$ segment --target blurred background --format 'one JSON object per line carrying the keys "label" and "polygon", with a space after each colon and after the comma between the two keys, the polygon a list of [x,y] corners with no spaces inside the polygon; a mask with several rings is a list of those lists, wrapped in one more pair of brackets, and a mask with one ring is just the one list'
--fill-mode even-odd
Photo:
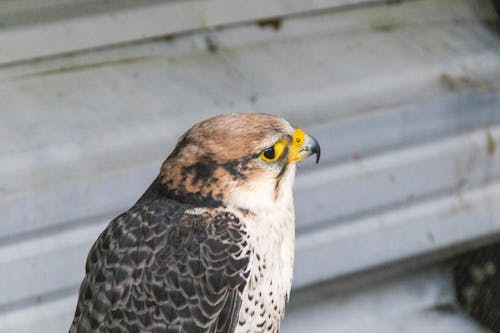
{"label": "blurred background", "polygon": [[234,112],[265,112],[283,116],[319,139],[323,152],[319,166],[307,160],[300,166],[295,188],[297,237],[294,288],[281,331],[294,332],[485,332],[457,307],[452,272],[463,253],[500,240],[500,29],[496,0],[416,0],[412,1],[310,0],[267,1],[231,0],[144,1],[122,0],[0,0],[0,332],[66,332],[73,315],[87,251],[111,218],[130,207],[156,176],[160,165],[182,133],[194,123],[216,114]]}

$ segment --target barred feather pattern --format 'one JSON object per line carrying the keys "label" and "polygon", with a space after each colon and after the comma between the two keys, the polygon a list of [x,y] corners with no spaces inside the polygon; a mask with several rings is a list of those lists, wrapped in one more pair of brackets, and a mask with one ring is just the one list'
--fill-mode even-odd
{"label": "barred feather pattern", "polygon": [[250,252],[244,224],[233,214],[217,208],[206,209],[198,214],[190,214],[192,207],[167,198],[160,198],[142,205],[137,205],[127,212],[114,219],[97,240],[89,253],[86,265],[86,275],[81,285],[75,316],[69,332],[234,332],[241,304],[241,295],[249,275],[249,258]]}

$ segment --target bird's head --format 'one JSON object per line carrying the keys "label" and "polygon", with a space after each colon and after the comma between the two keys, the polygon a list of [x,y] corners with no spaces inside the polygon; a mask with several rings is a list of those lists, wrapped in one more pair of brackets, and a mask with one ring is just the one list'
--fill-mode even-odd
{"label": "bird's head", "polygon": [[205,206],[216,206],[221,204],[250,210],[271,208],[280,200],[292,200],[292,187],[295,174],[295,167],[297,162],[315,153],[317,163],[320,156],[320,147],[316,140],[299,129],[294,129],[287,121],[282,118],[266,114],[229,114],[214,117],[196,124],[180,138],[174,150],[163,164],[160,173],[160,180],[169,195],[179,200]]}

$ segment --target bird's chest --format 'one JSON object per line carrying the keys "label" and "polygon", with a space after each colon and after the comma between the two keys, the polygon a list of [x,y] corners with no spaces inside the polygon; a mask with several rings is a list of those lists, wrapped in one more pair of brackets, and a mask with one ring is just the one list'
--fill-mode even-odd
{"label": "bird's chest", "polygon": [[294,219],[293,210],[277,215],[271,214],[252,222],[248,229],[248,243],[251,251],[250,270],[250,275],[242,296],[242,302],[239,317],[238,333],[257,332],[278,332],[280,321],[284,313],[285,304],[289,295],[292,281],[294,254]]}

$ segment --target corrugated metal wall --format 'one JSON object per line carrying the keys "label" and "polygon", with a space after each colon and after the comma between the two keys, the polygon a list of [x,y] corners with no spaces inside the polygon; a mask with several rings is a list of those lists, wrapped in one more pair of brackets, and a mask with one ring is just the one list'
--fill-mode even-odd
{"label": "corrugated metal wall", "polygon": [[367,1],[179,1],[138,3],[109,1],[108,7],[87,1],[22,1],[1,2],[0,17],[5,22],[0,37],[0,332],[65,332],[72,316],[88,248],[111,218],[129,207],[149,184],[179,135],[195,122],[219,113],[256,111],[279,114],[316,136],[323,146],[322,162],[317,168],[306,162],[300,167],[296,186],[297,246],[294,292],[283,332],[325,331],[348,332],[370,331],[375,332],[472,332],[478,329],[461,315],[438,312],[435,307],[453,302],[446,258],[499,237],[500,227],[500,156],[496,145],[500,142],[500,41],[498,33],[498,17],[489,1],[456,0],[421,0],[389,4]]}

